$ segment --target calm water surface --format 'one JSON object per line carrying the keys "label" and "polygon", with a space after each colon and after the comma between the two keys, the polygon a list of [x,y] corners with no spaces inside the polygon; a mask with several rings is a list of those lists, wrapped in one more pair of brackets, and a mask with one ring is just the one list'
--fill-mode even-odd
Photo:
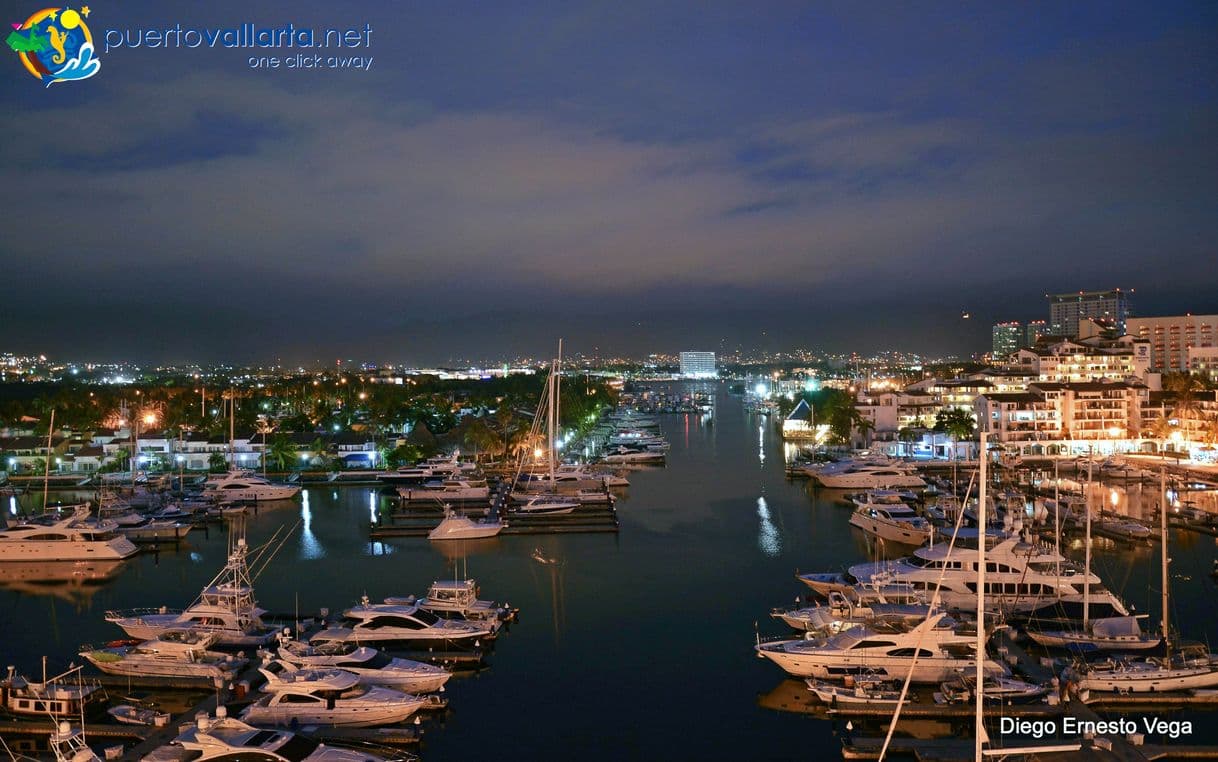
{"label": "calm water surface", "polygon": [[[256,584],[260,604],[272,611],[339,611],[360,598],[422,593],[433,578],[453,577],[455,562],[480,582],[484,596],[520,607],[521,618],[497,644],[486,671],[450,682],[448,717],[426,726],[424,757],[463,761],[493,752],[507,759],[735,758],[776,760],[839,752],[833,723],[759,707],[758,697],[787,687],[779,668],[753,657],[754,621],[764,634],[783,632],[767,617],[770,607],[789,603],[803,591],[794,571],[837,569],[866,558],[866,547],[837,500],[842,495],[784,479],[782,441],[764,419],[754,418],[721,385],[713,426],[695,415],[665,416],[662,425],[672,445],[666,469],[632,472],[629,493],[619,503],[620,535],[510,536],[445,553],[420,537],[370,545],[367,538],[370,515],[390,500],[371,487],[308,487],[302,501],[262,511],[248,522],[250,544],[264,543],[278,528],[301,522]],[[195,531],[182,549],[136,557],[110,582],[91,587],[53,587],[37,591],[8,581],[0,591],[0,641],[4,662],[34,675],[44,654],[59,668],[75,658],[79,646],[122,636],[101,618],[109,608],[187,604],[224,563],[225,533],[214,526],[208,535]],[[1218,642],[1215,587],[1209,574],[1215,555],[1215,538],[1178,530],[1173,533],[1174,612],[1188,637]],[[1105,547],[1096,553],[1096,570],[1141,611],[1158,617],[1158,550]],[[1136,513],[1158,498],[1153,487],[1117,490],[1119,509]],[[530,558],[536,547],[561,564],[545,567]],[[932,723],[910,731],[952,730]]]}

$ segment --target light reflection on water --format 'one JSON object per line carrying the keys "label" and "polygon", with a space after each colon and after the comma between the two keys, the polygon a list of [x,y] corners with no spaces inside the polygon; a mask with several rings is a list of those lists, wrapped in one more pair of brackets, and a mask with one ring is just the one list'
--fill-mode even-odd
{"label": "light reflection on water", "polygon": [[777,556],[781,550],[781,542],[779,533],[772,520],[766,500],[763,496],[757,498],[757,510],[760,521],[759,546],[766,555]]}
{"label": "light reflection on water", "polygon": [[[369,543],[368,521],[389,498],[376,487],[316,485],[282,508],[265,506],[248,520],[251,547],[265,543],[277,528],[300,521],[301,541],[289,541],[255,583],[260,606],[273,611],[306,613],[343,610],[366,592],[374,601],[389,595],[422,594],[433,579],[452,578],[454,561],[482,586],[482,597],[521,606],[521,618],[496,645],[489,670],[474,678],[452,680],[447,695],[454,706],[443,727],[428,727],[427,758],[471,760],[505,737],[539,759],[579,758],[585,762],[654,757],[672,747],[674,727],[732,728],[730,732],[682,733],[679,758],[788,759],[807,752],[839,759],[840,741],[831,722],[759,707],[757,702],[786,680],[782,671],[752,655],[754,621],[763,636],[785,632],[767,613],[806,591],[792,572],[836,571],[874,556],[849,527],[850,508],[836,503],[843,494],[785,478],[781,436],[767,421],[762,425],[720,386],[713,426],[694,416],[659,416],[671,444],[667,467],[629,471],[630,489],[618,504],[621,534],[512,535],[437,548],[422,537]],[[0,589],[0,636],[7,662],[33,674],[46,654],[53,669],[76,659],[81,642],[105,642],[121,635],[102,619],[106,609],[187,605],[225,562],[225,528],[213,524],[206,534],[192,531],[183,547],[135,557],[81,603],[71,604],[49,592]],[[1209,573],[1216,553],[1215,538],[1181,530],[1172,530],[1173,614],[1186,638],[1218,643],[1218,619],[1210,616],[1217,591]],[[1157,546],[1134,547],[1096,540],[1095,569],[1107,583],[1154,621],[1159,613]],[[1120,496],[1115,510],[1140,515],[1158,505],[1158,484],[1121,484],[1097,485],[1094,505],[1112,509],[1112,488]],[[504,711],[504,696],[528,697],[544,706],[546,722],[521,722],[519,712]],[[626,714],[630,721],[613,725],[616,743],[605,744],[605,718]],[[1214,510],[1213,493],[1182,493],[1182,497]],[[561,570],[542,565],[531,556],[538,547],[545,557],[564,560]],[[806,693],[799,681],[792,681],[794,696]]]}

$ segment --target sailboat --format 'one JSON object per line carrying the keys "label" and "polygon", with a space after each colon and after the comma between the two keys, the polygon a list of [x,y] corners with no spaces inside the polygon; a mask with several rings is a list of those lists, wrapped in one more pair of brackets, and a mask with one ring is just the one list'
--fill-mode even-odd
{"label": "sailboat", "polygon": [[1115,657],[1103,661],[1075,667],[1068,676],[1083,690],[1104,691],[1123,693],[1146,693],[1218,687],[1218,659],[1199,643],[1185,646],[1172,643],[1169,626],[1169,541],[1166,499],[1166,471],[1161,476],[1160,530],[1161,534],[1161,601],[1162,609],[1161,630],[1166,652],[1165,656]]}
{"label": "sailboat", "polygon": [[[532,474],[529,479],[529,491],[526,501],[514,509],[521,516],[538,515],[560,515],[572,513],[583,504],[578,498],[557,492],[557,486],[560,482],[557,473],[558,466],[557,439],[561,425],[560,412],[560,400],[562,365],[562,340],[559,339],[557,358],[552,361],[545,395],[539,404],[533,427],[533,436],[539,435],[543,414],[546,422],[546,472],[539,480],[537,474]],[[513,483],[520,484],[527,455],[521,456]],[[542,489],[537,490],[540,482]]]}

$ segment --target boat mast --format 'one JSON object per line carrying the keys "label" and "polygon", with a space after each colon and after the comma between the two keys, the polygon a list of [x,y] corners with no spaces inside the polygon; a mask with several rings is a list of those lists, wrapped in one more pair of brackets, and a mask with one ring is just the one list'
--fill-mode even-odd
{"label": "boat mast", "polygon": [[555,454],[552,460],[551,487],[556,488],[554,471],[559,459],[556,438],[561,433],[561,393],[562,351],[562,338],[560,337],[558,343],[558,353],[555,367],[554,400],[555,431],[552,435],[551,445]]}
{"label": "boat mast", "polygon": [[1160,514],[1161,548],[1162,557],[1161,566],[1161,599],[1162,611],[1161,624],[1166,656],[1166,663],[1170,666],[1169,613],[1168,607],[1169,601],[1169,581],[1168,530],[1166,486],[1166,471],[1164,467],[1161,471],[1161,497]]}
{"label": "boat mast", "polygon": [[236,397],[234,388],[230,385],[229,402],[229,420],[230,426],[228,447],[229,451],[229,470],[235,469],[235,455],[234,446],[235,424],[235,403]]}
{"label": "boat mast", "polygon": [[975,658],[976,668],[975,705],[975,762],[982,762],[984,744],[986,739],[983,721],[983,691],[985,648],[985,632],[984,617],[985,613],[986,547],[986,524],[988,432],[980,432],[979,493],[979,536],[977,562],[977,629]]}
{"label": "boat mast", "polygon": [[1090,582],[1092,549],[1091,520],[1092,462],[1088,459],[1088,479],[1085,494],[1085,565],[1083,609],[1083,632],[1089,631]]}
{"label": "boat mast", "polygon": [[554,448],[555,426],[555,409],[554,390],[556,378],[556,361],[551,362],[551,372],[547,381],[547,445],[546,449],[549,480],[549,486],[553,490],[555,481],[555,465]]}
{"label": "boat mast", "polygon": [[50,416],[50,420],[48,432],[44,473],[44,498],[43,513],[46,514],[49,500],[49,476],[52,446],[52,441],[54,428],[55,410],[52,408]]}

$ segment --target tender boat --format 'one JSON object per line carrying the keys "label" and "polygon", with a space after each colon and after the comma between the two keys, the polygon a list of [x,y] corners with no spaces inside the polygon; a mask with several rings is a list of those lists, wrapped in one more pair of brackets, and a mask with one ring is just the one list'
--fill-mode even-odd
{"label": "tender boat", "polygon": [[429,532],[428,539],[434,541],[440,541],[474,539],[494,537],[502,531],[505,525],[500,521],[489,522],[475,521],[465,516],[459,515],[449,510],[440,524]]}
{"label": "tender boat", "polygon": [[[1016,704],[1036,702],[1044,698],[1049,691],[1049,687],[1027,682],[1006,676],[985,676],[982,695],[983,701],[1007,704]],[[941,683],[939,694],[946,703],[969,703],[974,701],[973,689],[975,682],[970,675],[962,674]]]}
{"label": "tender boat", "polygon": [[129,636],[143,640],[149,640],[168,630],[184,629],[218,634],[216,645],[231,647],[261,646],[273,639],[277,632],[276,628],[263,622],[261,618],[265,611],[256,605],[247,564],[248,550],[244,536],[235,539],[225,566],[189,607],[180,611],[164,608],[106,612],[105,619],[123,629]]}
{"label": "tender boat", "polygon": [[401,658],[391,657],[379,650],[350,643],[309,644],[293,640],[281,641],[277,654],[279,659],[298,669],[342,669],[356,675],[362,684],[386,686],[417,694],[437,692],[450,679],[451,673],[441,667]]}
{"label": "tender boat", "polygon": [[248,660],[229,654],[206,650],[220,637],[218,633],[193,630],[168,630],[160,633],[158,637],[134,644],[118,644],[96,649],[84,649],[79,654],[104,673],[137,677],[196,678],[212,681],[218,679],[229,680],[248,664]]}
{"label": "tender boat", "polygon": [[129,539],[117,533],[117,524],[110,521],[92,521],[88,504],[73,506],[70,515],[56,519],[29,520],[0,530],[0,562],[21,561],[96,561],[125,559],[136,554],[139,550]]}
{"label": "tender boat", "polygon": [[142,708],[126,704],[121,704],[108,709],[107,713],[118,722],[124,724],[150,726],[163,726],[167,724],[171,716],[167,713],[147,708]]}
{"label": "tender boat", "polygon": [[[804,680],[810,690],[825,704],[843,704],[895,705],[900,702],[902,692],[899,685],[886,681],[863,678],[848,680],[845,684],[810,678]],[[911,691],[905,698],[909,701],[917,701],[917,694]]]}
{"label": "tender boat", "polygon": [[208,499],[216,501],[253,501],[257,502],[292,499],[301,492],[301,486],[296,485],[272,483],[265,478],[245,471],[233,470],[221,475],[210,478],[204,483],[203,496]]}
{"label": "tender boat", "polygon": [[178,736],[166,746],[162,746],[143,758],[145,762],[229,762],[246,759],[264,762],[378,762],[384,758],[359,751],[328,747],[318,742],[292,732],[260,729],[234,718],[228,717],[224,707],[217,707],[215,718],[202,717],[193,724],[182,728]]}
{"label": "tender boat", "polygon": [[429,698],[417,696],[382,687],[361,685],[358,676],[342,670],[293,670],[283,662],[276,661],[260,670],[268,680],[261,689],[268,694],[243,711],[242,718],[255,725],[312,725],[358,727],[373,727],[403,722],[424,706],[432,702]]}

